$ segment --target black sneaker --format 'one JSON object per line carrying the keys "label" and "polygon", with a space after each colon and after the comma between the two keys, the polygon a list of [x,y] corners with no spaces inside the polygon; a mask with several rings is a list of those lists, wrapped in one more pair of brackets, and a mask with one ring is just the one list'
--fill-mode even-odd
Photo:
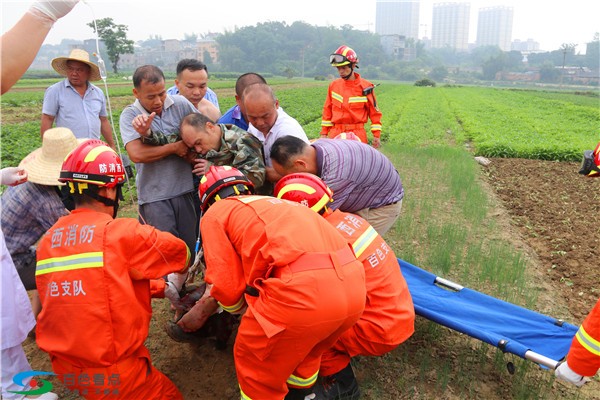
{"label": "black sneaker", "polygon": [[315,396],[313,400],[358,400],[360,397],[360,390],[352,369],[350,362],[346,367],[337,373],[329,376],[322,377],[322,383],[314,386],[314,392]]}

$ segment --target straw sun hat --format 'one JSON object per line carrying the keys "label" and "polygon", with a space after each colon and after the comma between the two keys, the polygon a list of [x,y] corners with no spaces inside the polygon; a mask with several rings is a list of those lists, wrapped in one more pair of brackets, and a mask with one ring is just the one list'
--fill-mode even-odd
{"label": "straw sun hat", "polygon": [[59,57],[55,58],[50,62],[55,71],[61,75],[67,77],[67,61],[71,60],[81,62],[91,67],[89,81],[97,81],[101,79],[100,71],[97,65],[90,61],[89,54],[87,51],[80,49],[73,49],[68,57]]}
{"label": "straw sun hat", "polygon": [[28,175],[28,181],[38,184],[55,186],[64,185],[58,181],[62,165],[65,158],[79,143],[85,140],[77,139],[69,128],[53,128],[47,130],[43,135],[42,143],[41,147],[33,151],[22,160],[19,166],[24,168]]}

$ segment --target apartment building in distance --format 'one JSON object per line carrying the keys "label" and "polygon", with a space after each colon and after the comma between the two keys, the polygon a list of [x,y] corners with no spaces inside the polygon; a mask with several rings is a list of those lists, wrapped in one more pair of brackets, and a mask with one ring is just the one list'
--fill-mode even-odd
{"label": "apartment building in distance", "polygon": [[443,48],[448,47],[460,51],[468,51],[469,28],[470,20],[470,3],[456,2],[446,2],[442,3],[434,3],[432,13],[431,40],[431,48]]}
{"label": "apartment building in distance", "polygon": [[490,7],[480,8],[478,13],[476,46],[497,46],[503,51],[511,51],[513,19],[513,8],[505,6]]}

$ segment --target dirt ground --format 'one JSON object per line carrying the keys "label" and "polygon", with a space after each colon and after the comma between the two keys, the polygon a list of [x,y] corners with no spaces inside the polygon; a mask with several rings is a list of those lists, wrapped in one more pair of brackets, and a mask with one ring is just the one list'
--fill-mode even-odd
{"label": "dirt ground", "polygon": [[[510,228],[517,232],[515,239],[534,251],[537,259],[534,274],[551,293],[545,297],[565,306],[571,323],[578,325],[600,297],[600,179],[585,178],[577,174],[579,164],[517,159],[491,159],[492,163],[484,169],[484,178],[498,198],[502,213],[508,216]],[[172,314],[165,301],[155,300],[153,304],[155,311],[147,344],[156,367],[173,380],[187,399],[223,400],[239,398],[232,356],[233,337],[224,351],[216,350],[211,340],[195,344],[174,343],[166,334],[163,327]],[[385,394],[365,388],[363,398],[371,399],[428,398],[453,398],[450,389],[443,396],[428,391],[427,384],[399,393],[400,379],[409,381],[420,373],[415,366],[405,365],[406,375],[386,366],[407,363],[398,352],[387,356],[385,366],[381,360],[358,361],[357,376],[360,382],[394,383]],[[504,389],[498,389],[504,377],[492,371],[488,376],[474,376],[481,381],[472,398],[505,399],[513,396]],[[37,349],[33,340],[28,338],[25,346],[35,370],[52,370],[47,356]],[[572,398],[573,392],[554,381],[552,388],[553,398]],[[448,348],[438,346],[433,350],[440,358],[452,360],[461,357]],[[413,351],[428,344],[414,339],[404,348]],[[56,388],[64,399],[77,399],[58,384]],[[432,371],[432,378],[425,378],[425,382],[438,380]],[[598,398],[595,394],[584,398]]]}

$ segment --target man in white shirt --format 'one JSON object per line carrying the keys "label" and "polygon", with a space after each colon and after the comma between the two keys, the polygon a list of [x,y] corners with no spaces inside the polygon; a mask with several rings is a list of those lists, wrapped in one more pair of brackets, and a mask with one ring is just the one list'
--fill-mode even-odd
{"label": "man in white shirt", "polygon": [[309,143],[307,136],[302,127],[296,120],[284,112],[270,86],[260,83],[248,86],[243,93],[242,98],[248,119],[249,125],[248,131],[259,139],[263,144],[263,154],[265,159],[266,173],[267,180],[271,182],[277,182],[281,177],[272,167],[270,156],[270,150],[274,142],[280,137],[291,135]]}

